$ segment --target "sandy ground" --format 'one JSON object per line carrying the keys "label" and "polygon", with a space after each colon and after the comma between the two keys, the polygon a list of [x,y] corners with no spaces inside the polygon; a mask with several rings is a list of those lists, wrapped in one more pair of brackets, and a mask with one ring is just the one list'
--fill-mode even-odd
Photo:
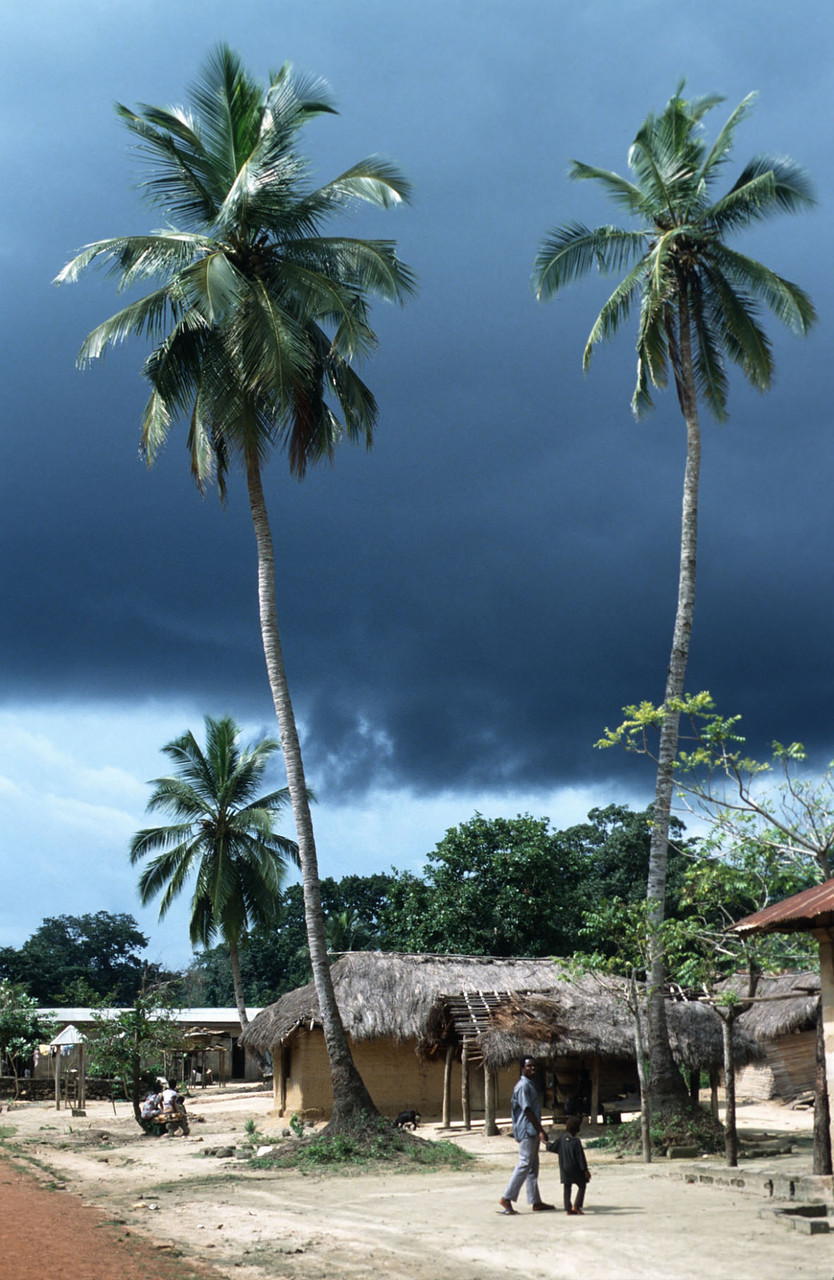
{"label": "sandy ground", "polygon": [[[190,1105],[191,1136],[153,1139],[140,1134],[127,1104],[91,1103],[84,1119],[48,1104],[18,1104],[0,1116],[0,1123],[27,1164],[106,1211],[113,1221],[211,1265],[218,1276],[254,1280],[279,1276],[291,1280],[457,1280],[570,1279],[597,1275],[609,1280],[714,1280],[782,1280],[787,1275],[810,1280],[834,1280],[834,1235],[803,1235],[780,1221],[761,1190],[713,1186],[676,1176],[682,1168],[664,1160],[648,1166],[588,1150],[592,1173],[584,1218],[567,1218],[562,1212],[533,1215],[523,1203],[516,1218],[501,1217],[496,1203],[515,1161],[516,1146],[508,1132],[487,1140],[479,1130],[451,1135],[477,1159],[461,1172],[314,1175],[254,1170],[239,1158],[199,1158],[208,1147],[246,1145],[245,1122],[252,1117],[261,1132],[278,1140],[287,1122],[270,1114],[271,1095],[218,1089],[198,1094]],[[811,1171],[811,1115],[771,1103],[740,1107],[741,1133],[793,1136],[795,1154],[742,1162],[741,1173],[768,1171],[796,1178]],[[556,1157],[543,1154],[540,1183],[545,1198],[561,1203]],[[441,1136],[432,1125],[422,1125],[421,1137]],[[696,1172],[717,1168],[717,1162],[701,1162]]]}

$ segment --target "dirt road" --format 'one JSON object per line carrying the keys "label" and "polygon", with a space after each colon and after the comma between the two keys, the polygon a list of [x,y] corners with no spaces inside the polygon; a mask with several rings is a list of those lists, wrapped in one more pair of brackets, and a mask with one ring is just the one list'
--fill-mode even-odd
{"label": "dirt road", "polygon": [[[497,1201],[515,1157],[515,1145],[508,1134],[486,1140],[479,1131],[455,1138],[478,1158],[462,1172],[317,1175],[252,1170],[237,1157],[198,1158],[207,1148],[245,1143],[244,1122],[252,1116],[261,1131],[279,1138],[285,1122],[269,1115],[270,1097],[262,1094],[235,1095],[218,1091],[200,1096],[193,1105],[191,1137],[154,1139],[140,1136],[126,1107],[115,1118],[109,1105],[93,1104],[83,1121],[34,1103],[1,1117],[18,1151],[67,1187],[66,1193],[28,1191],[28,1209],[0,1164],[0,1222],[12,1221],[12,1246],[5,1245],[0,1269],[5,1280],[19,1280],[34,1271],[65,1269],[60,1255],[47,1249],[70,1232],[73,1280],[139,1280],[129,1253],[140,1257],[142,1280],[186,1280],[184,1262],[159,1251],[160,1242],[209,1267],[213,1276],[255,1280],[278,1276],[286,1280],[444,1280],[579,1280],[595,1274],[609,1280],[784,1280],[833,1280],[834,1235],[801,1236],[773,1218],[759,1194],[670,1178],[665,1162],[648,1167],[588,1151],[593,1174],[583,1219],[522,1211],[514,1219],[499,1216]],[[797,1154],[769,1161],[780,1173],[810,1171],[810,1115],[771,1105],[740,1110],[744,1128],[794,1134],[802,1149]],[[92,1225],[84,1213],[64,1207],[71,1192],[100,1207],[111,1226]],[[559,1201],[555,1159],[544,1156],[541,1184],[547,1199]],[[110,1247],[127,1252],[124,1260],[96,1269]]]}

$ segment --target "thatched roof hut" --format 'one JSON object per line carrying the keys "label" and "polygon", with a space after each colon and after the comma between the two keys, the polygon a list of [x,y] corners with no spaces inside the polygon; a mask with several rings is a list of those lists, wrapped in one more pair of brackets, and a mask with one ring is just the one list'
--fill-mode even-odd
{"label": "thatched roof hut", "polygon": [[[537,1058],[596,1057],[634,1062],[636,1054],[633,1018],[624,1001],[625,992],[616,983],[603,990],[591,980],[560,983],[552,993],[505,999],[495,1010],[478,1042],[485,1064],[495,1070],[529,1055]],[[688,1072],[717,1071],[723,1064],[722,1030],[719,1018],[709,1006],[693,1002],[670,1002],[666,1009],[671,1048],[676,1062]],[[736,1026],[733,1040],[736,1063],[740,1066],[763,1059],[763,1050],[749,1034]]]}
{"label": "thatched roof hut", "polygon": [[[788,1101],[814,1090],[816,1075],[816,1021],[820,998],[820,975],[813,972],[788,972],[783,974],[762,976],[759,980],[754,1001],[739,1017],[737,1024],[757,1040],[764,1049],[765,1063],[743,1074],[738,1081],[738,1091],[756,1099],[766,1099],[777,1095]],[[741,974],[728,979],[721,987],[744,999],[747,991],[747,975]]]}
{"label": "thatched roof hut", "polygon": [[[439,1042],[442,998],[464,992],[487,1008],[511,993],[550,990],[561,975],[553,960],[366,952],[343,953],[331,970],[335,995],[346,1033],[355,1044],[384,1037],[401,1042],[415,1042],[420,1053],[430,1055]],[[314,1029],[322,1024],[315,986],[311,981],[262,1010],[246,1027],[239,1042],[262,1052],[271,1051],[301,1028]]]}
{"label": "thatched roof hut", "polygon": [[[517,1076],[517,1060],[530,1053],[542,1062],[544,1075],[558,1074],[559,1100],[570,1095],[583,1072],[592,1079],[592,1104],[622,1090],[624,1080],[636,1080],[634,1031],[631,1017],[614,980],[602,986],[592,978],[571,980],[555,960],[354,952],[343,954],[331,969],[337,1003],[361,1074],[381,1109],[410,1107],[436,1114],[441,1091],[444,1117],[449,1115],[452,1074],[460,1080],[463,1114],[483,1103],[486,1114],[506,1103]],[[329,1075],[316,993],[312,982],[268,1006],[243,1030],[241,1044],[274,1055],[276,1109],[326,1113],[329,1106]],[[674,1056],[689,1072],[718,1071],[722,1063],[721,1024],[712,1009],[696,1004],[670,1005],[670,1032]],[[739,1064],[755,1060],[761,1055],[756,1043],[740,1029],[735,1037]],[[469,1073],[483,1065],[482,1077]]]}
{"label": "thatched roof hut", "polygon": [[[764,975],[759,979],[756,989],[756,997],[750,1008],[740,1015],[738,1021],[757,1041],[765,1043],[794,1033],[814,1029],[820,994],[820,978],[817,972],[788,972],[776,975]],[[722,990],[732,990],[742,999],[746,991],[746,975],[737,975],[722,984]]]}
{"label": "thatched roof hut", "polygon": [[[757,934],[775,932],[809,932],[816,938],[819,946],[820,998],[820,1028],[822,1043],[818,1095],[826,1088],[829,1100],[834,1097],[834,877],[821,884],[790,897],[736,923],[731,929],[743,937]],[[834,1150],[834,1107],[829,1106],[828,1150]]]}

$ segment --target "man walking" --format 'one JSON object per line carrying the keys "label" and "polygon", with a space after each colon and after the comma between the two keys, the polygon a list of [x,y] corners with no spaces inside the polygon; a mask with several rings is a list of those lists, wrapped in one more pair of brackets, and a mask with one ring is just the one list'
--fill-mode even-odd
{"label": "man walking", "polygon": [[528,1057],[522,1062],[521,1075],[514,1089],[511,1103],[513,1135],[518,1143],[519,1158],[508,1185],[499,1201],[503,1215],[515,1215],[516,1211],[513,1205],[520,1192],[522,1184],[526,1184],[527,1199],[533,1211],[553,1211],[554,1205],[542,1202],[538,1186],[539,1158],[539,1143],[546,1144],[546,1134],[541,1121],[541,1103],[534,1082],[536,1071],[534,1059]]}

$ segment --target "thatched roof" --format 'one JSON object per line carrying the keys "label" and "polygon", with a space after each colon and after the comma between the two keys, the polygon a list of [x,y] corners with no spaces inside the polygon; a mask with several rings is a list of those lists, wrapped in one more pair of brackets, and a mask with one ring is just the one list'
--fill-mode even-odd
{"label": "thatched roof", "polygon": [[[331,968],[336,998],[347,1034],[356,1042],[384,1037],[414,1042],[424,1055],[470,1040],[490,1065],[501,1066],[528,1054],[539,1057],[595,1054],[633,1060],[635,1055],[633,1023],[616,980],[606,980],[605,989],[592,978],[568,980],[553,960],[354,952],[344,954]],[[692,1070],[717,1068],[722,1062],[721,1024],[715,1012],[699,1004],[673,1003],[667,1006],[671,1045],[677,1060]],[[239,1042],[262,1052],[271,1050],[301,1028],[322,1025],[315,988],[311,982],[264,1009],[244,1030]],[[762,1057],[759,1046],[742,1030],[736,1032],[736,1058],[740,1065]]]}
{"label": "thatched roof", "polygon": [[[590,978],[574,982],[563,982],[551,993],[507,999],[495,1009],[478,1043],[485,1064],[495,1070],[527,1056],[550,1058],[594,1055],[633,1062],[636,1056],[634,1023],[618,983],[609,980],[604,990]],[[666,1007],[670,1043],[675,1060],[689,1071],[720,1069],[723,1064],[722,1028],[718,1016],[710,1006],[693,1002],[671,1002]],[[744,1029],[735,1027],[733,1039],[735,1063],[740,1067],[764,1057],[761,1048]]]}
{"label": "thatched roof", "polygon": [[834,927],[834,878],[793,895],[737,922],[729,930],[743,936],[775,932],[803,932]]}
{"label": "thatched roof", "polygon": [[[552,989],[560,973],[552,960],[366,952],[346,952],[331,968],[335,994],[346,1032],[355,1042],[385,1037],[401,1041],[414,1040],[425,1050],[438,1036],[429,1029],[436,1025],[438,999],[464,993],[487,1006],[512,993]],[[286,995],[260,1012],[246,1027],[238,1042],[264,1053],[285,1040],[298,1028],[321,1026],[319,1005],[313,982]]]}
{"label": "thatched roof", "polygon": [[[798,1031],[811,1029],[815,1023],[820,994],[820,978],[817,972],[793,972],[761,977],[756,989],[757,1000],[738,1018],[738,1024],[761,1043]],[[742,997],[746,994],[746,975],[737,975],[722,985]]]}

